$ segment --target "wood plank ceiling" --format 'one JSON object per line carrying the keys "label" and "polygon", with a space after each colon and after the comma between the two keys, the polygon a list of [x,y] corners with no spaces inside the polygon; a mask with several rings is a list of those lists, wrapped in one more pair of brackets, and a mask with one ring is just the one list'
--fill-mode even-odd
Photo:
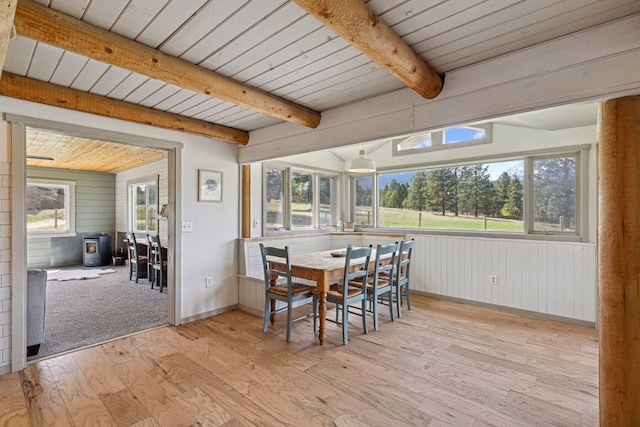
{"label": "wood plank ceiling", "polygon": [[[344,104],[369,98],[402,88],[405,84],[295,3],[282,0],[37,0],[42,6],[138,43],[167,56],[198,67],[307,111],[320,113]],[[369,0],[365,5],[421,59],[441,76],[452,70],[639,12],[640,1],[631,0]],[[282,122],[282,118],[216,97],[183,82],[180,77],[168,82],[143,73],[138,63],[135,69],[94,59],[27,36],[34,29],[18,28],[18,35],[9,41],[2,78],[23,77],[127,103],[148,112],[164,112],[177,118],[177,129],[189,120],[232,129],[245,133]],[[340,1],[300,1],[307,8],[321,8]],[[27,0],[19,0],[17,16],[21,7],[32,4]],[[352,13],[342,8],[335,13]]]}

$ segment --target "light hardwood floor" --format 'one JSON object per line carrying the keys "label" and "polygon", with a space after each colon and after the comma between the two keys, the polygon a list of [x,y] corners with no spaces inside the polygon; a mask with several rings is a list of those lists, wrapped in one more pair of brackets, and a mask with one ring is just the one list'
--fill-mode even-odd
{"label": "light hardwood floor", "polygon": [[412,311],[403,310],[403,317],[392,324],[383,309],[380,331],[363,335],[359,317],[350,316],[349,345],[342,347],[340,329],[328,322],[327,343],[320,347],[312,334],[311,321],[295,322],[291,343],[286,344],[282,318],[266,334],[262,332],[261,319],[239,310],[177,327],[165,327],[35,363],[22,372],[0,377],[0,426],[221,426],[288,425],[309,427],[324,425],[347,426],[597,426],[598,418],[597,335],[592,328],[520,316],[491,309],[412,295]]}

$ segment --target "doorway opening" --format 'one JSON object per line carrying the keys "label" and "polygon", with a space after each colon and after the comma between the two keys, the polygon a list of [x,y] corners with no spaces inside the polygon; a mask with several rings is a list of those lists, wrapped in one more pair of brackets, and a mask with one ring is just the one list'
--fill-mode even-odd
{"label": "doorway opening", "polygon": [[[176,315],[175,256],[175,219],[173,215],[176,199],[176,164],[180,158],[180,144],[106,132],[97,132],[85,129],[60,130],[54,126],[37,126],[13,122],[13,146],[22,148],[13,153],[14,162],[21,162],[22,174],[15,175],[14,193],[22,196],[14,198],[14,213],[23,218],[22,224],[13,224],[15,241],[21,240],[23,249],[14,251],[14,271],[21,271],[14,282],[17,298],[12,302],[16,306],[30,306],[27,278],[27,270],[47,270],[43,334],[38,353],[20,357],[21,362],[16,360],[16,351],[12,354],[14,369],[27,361],[36,360],[166,324],[175,324]],[[152,264],[148,264],[149,276],[130,281],[125,234],[133,229],[136,234],[145,254],[148,235],[160,237],[167,262],[162,289],[153,281]],[[136,223],[140,206],[130,192],[131,183],[142,179],[154,181],[154,194],[147,194],[145,228]],[[14,328],[26,330],[23,336],[29,341],[27,309],[14,311]],[[57,181],[71,183],[63,189],[57,187]]]}

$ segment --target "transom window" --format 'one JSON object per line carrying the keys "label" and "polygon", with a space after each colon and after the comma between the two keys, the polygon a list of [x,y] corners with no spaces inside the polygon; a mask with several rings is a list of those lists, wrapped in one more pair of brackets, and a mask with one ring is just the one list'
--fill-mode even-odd
{"label": "transom window", "polygon": [[490,123],[474,125],[453,127],[435,131],[424,132],[393,140],[392,145],[393,156],[413,154],[446,148],[474,145],[479,144],[490,143],[492,139],[492,127]]}
{"label": "transom window", "polygon": [[65,181],[38,179],[28,179],[26,191],[27,231],[28,235],[45,237],[46,235],[65,236],[75,235],[75,189],[76,183],[71,181]]}

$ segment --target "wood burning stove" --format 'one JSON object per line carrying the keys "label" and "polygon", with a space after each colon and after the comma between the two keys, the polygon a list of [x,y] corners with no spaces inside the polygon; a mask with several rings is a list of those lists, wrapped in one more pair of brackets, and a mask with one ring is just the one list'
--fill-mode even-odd
{"label": "wood burning stove", "polygon": [[99,235],[101,236],[89,237],[83,237],[83,263],[86,267],[107,265],[111,263],[111,240],[109,235]]}

